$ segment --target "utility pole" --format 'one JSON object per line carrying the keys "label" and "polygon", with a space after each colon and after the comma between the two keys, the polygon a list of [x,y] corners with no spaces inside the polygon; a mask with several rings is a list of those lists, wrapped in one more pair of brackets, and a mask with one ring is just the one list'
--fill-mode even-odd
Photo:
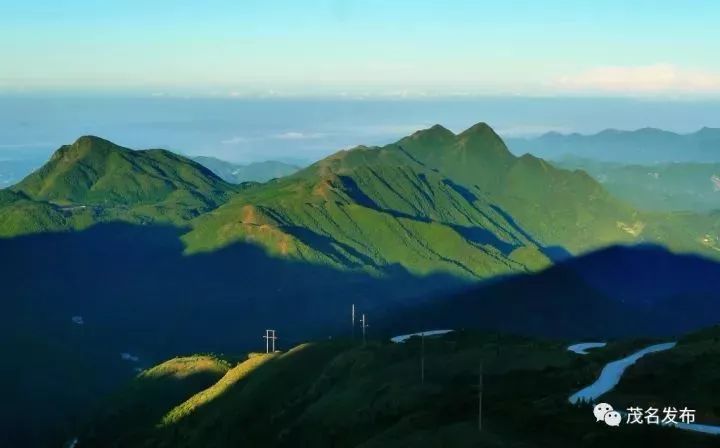
{"label": "utility pole", "polygon": [[425,346],[424,341],[425,331],[421,332],[421,384],[424,384],[425,372]]}
{"label": "utility pole", "polygon": [[481,432],[482,430],[482,406],[483,384],[483,366],[481,361],[479,368],[478,383],[478,431]]}
{"label": "utility pole", "polygon": [[352,304],[351,310],[352,320],[352,338],[354,341],[355,327],[355,304]]}
{"label": "utility pole", "polygon": [[262,337],[266,339],[266,353],[271,353],[270,348],[270,341],[272,341],[272,353],[276,352],[275,346],[275,342],[277,338],[276,335],[276,331],[272,329],[266,329],[266,335]]}
{"label": "utility pole", "polygon": [[368,325],[367,326],[366,317],[364,313],[362,315],[361,322],[362,330],[363,342],[363,346],[367,345],[366,344],[366,329]]}

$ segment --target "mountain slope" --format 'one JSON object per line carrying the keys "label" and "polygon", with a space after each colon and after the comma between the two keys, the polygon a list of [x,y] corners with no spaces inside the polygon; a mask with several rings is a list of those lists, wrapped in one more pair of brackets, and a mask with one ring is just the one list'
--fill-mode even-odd
{"label": "mountain slope", "polygon": [[675,255],[660,247],[646,245],[630,247],[612,247],[564,261],[536,274],[516,276],[488,284],[482,284],[456,295],[438,297],[432,302],[401,311],[382,325],[400,332],[416,328],[473,328],[537,336],[592,338],[639,336],[674,336],[720,322],[720,294],[711,280],[720,276],[720,264],[705,258],[689,255]]}
{"label": "mountain slope", "polygon": [[[223,206],[194,221],[192,231],[183,238],[190,252],[213,250],[236,241],[252,241],[273,254],[341,266],[400,264],[418,274],[439,270],[480,278],[542,267],[550,260],[620,242],[644,241],[646,229],[650,241],[669,239],[673,227],[668,220],[642,215],[631,207],[613,198],[585,172],[561,170],[533,156],[514,157],[499,137],[486,124],[479,124],[457,135],[440,126],[418,132],[393,144],[378,148],[359,147],[333,155],[289,177],[244,190]],[[681,247],[701,250],[699,229],[693,229],[692,237],[681,235],[682,241],[691,240]]]}
{"label": "mountain slope", "polygon": [[480,123],[455,136],[446,129],[437,126],[401,140],[392,147],[408,153],[426,167],[440,172],[474,192],[485,195],[508,214],[535,239],[545,246],[561,246],[574,253],[596,248],[615,242],[634,240],[634,235],[628,235],[617,223],[633,223],[637,218],[636,211],[608,194],[600,185],[584,172],[558,169],[541,159],[527,155],[520,157],[513,156],[498,135],[486,124]]}
{"label": "mountain slope", "polygon": [[286,176],[295,173],[301,169],[297,166],[277,161],[272,161],[256,162],[245,165],[232,163],[212,157],[203,156],[193,157],[193,160],[208,168],[225,181],[232,183],[239,184],[245,182],[265,182],[269,180]]}
{"label": "mountain slope", "polygon": [[[108,402],[86,432],[79,434],[79,447],[115,447],[138,446],[175,447],[287,446],[398,447],[594,447],[621,446],[708,447],[717,445],[715,438],[652,425],[623,426],[620,430],[595,423],[590,408],[570,406],[566,398],[580,386],[593,382],[605,363],[636,351],[643,341],[611,341],[607,347],[582,357],[566,350],[568,343],[491,334],[476,334],[461,331],[434,338],[412,338],[400,345],[374,340],[364,346],[347,342],[326,342],[302,344],[286,352],[256,355],[238,363],[222,380],[187,401],[165,406],[166,415],[160,422],[135,419],[132,427],[147,428],[140,434],[124,427],[132,412],[117,402]],[[688,398],[705,397],[697,411],[704,417],[717,414],[709,393],[717,388],[705,382],[703,389],[692,390]],[[478,431],[478,366],[482,364],[482,431]],[[94,430],[97,421],[116,422],[109,433]],[[424,377],[420,375],[420,353],[424,353]],[[174,419],[178,407],[185,410],[181,418]]]}
{"label": "mountain slope", "polygon": [[190,252],[213,250],[236,241],[250,241],[262,245],[272,254],[337,266],[377,269],[387,265],[400,264],[415,274],[426,274],[437,271],[446,272],[465,277],[483,278],[506,273],[538,269],[550,262],[545,248],[534,241],[506,215],[483,196],[474,194],[441,173],[428,169],[404,152],[395,149],[358,147],[352,150],[339,152],[294,175],[262,185],[245,189],[225,205],[193,221],[193,230],[183,238]]}
{"label": "mountain slope", "polygon": [[720,209],[720,188],[715,181],[720,175],[720,163],[667,163],[652,165],[625,164],[609,162],[599,162],[594,159],[576,158],[562,158],[553,164],[568,169],[582,169],[589,173],[603,185],[612,194],[627,201],[642,210],[668,211],[686,210],[700,212],[706,212]]}
{"label": "mountain slope", "polygon": [[4,193],[6,197],[1,203],[3,217],[0,221],[0,235],[10,236],[41,231],[82,228],[96,222],[115,220],[135,222],[171,222],[179,224],[224,202],[237,188],[223,181],[206,168],[190,160],[167,151],[159,149],[136,151],[121,147],[97,137],[87,136],[79,138],[75,143],[59,148],[47,163]]}
{"label": "mountain slope", "polygon": [[11,189],[24,193],[33,199],[54,202],[60,204],[114,204],[131,205],[183,199],[203,200],[217,205],[229,188],[225,183],[203,166],[168,151],[157,149],[152,150],[136,151],[121,147],[97,137],[87,136],[78,139],[75,143],[61,147],[44,166],[24,179]]}

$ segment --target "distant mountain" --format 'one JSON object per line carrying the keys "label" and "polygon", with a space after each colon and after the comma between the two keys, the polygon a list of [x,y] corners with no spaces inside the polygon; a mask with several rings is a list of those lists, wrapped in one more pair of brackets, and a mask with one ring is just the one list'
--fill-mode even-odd
{"label": "distant mountain", "polygon": [[244,165],[240,164],[236,164],[212,157],[203,156],[193,157],[193,160],[208,168],[224,180],[231,183],[239,184],[245,182],[264,182],[292,174],[300,170],[300,167],[282,162],[276,161],[271,161],[257,162]]}
{"label": "distant mountain", "polygon": [[651,165],[623,164],[612,162],[601,162],[589,159],[567,157],[555,162],[556,166],[568,169],[581,169],[589,173],[614,195],[629,202],[638,209],[662,211],[685,210],[703,212],[720,209],[720,163],[666,163]]}
{"label": "distant mountain", "polygon": [[567,156],[586,158],[609,162],[650,164],[668,162],[720,162],[720,128],[703,128],[695,133],[680,134],[653,128],[645,128],[634,131],[608,130],[592,135],[571,134],[567,135],[552,132],[536,138],[527,139],[517,138],[507,140],[509,146],[515,154],[530,153],[539,157],[554,160]]}
{"label": "distant mountain", "polygon": [[720,293],[712,279],[720,277],[720,264],[704,258],[690,255],[675,255],[657,246],[618,247],[605,249],[565,261],[537,274],[517,276],[478,286],[452,297],[441,297],[426,305],[402,312],[383,325],[396,331],[418,328],[470,328],[539,336],[594,338],[641,336],[675,336],[720,322]]}
{"label": "distant mountain", "polygon": [[42,165],[42,162],[32,159],[23,159],[21,160],[0,160],[0,189],[8,187],[14,184],[38,167]]}
{"label": "distant mountain", "polygon": [[[9,236],[46,230],[59,230],[65,228],[82,228],[97,222],[119,219],[132,222],[168,222],[181,223],[224,202],[237,188],[227,183],[199,164],[176,154],[160,149],[134,151],[93,136],[86,136],[57,150],[46,164],[9,189],[5,196],[5,205],[0,222],[0,234]],[[25,211],[29,209],[34,211],[29,215]]]}
{"label": "distant mountain", "polygon": [[162,149],[136,151],[124,148],[97,137],[84,136],[71,145],[64,146],[55,152],[48,163],[13,187],[13,191],[22,192],[34,199],[47,201],[63,205],[78,204],[120,204],[125,205],[152,204],[175,199],[181,196],[201,196],[203,200],[216,203],[230,189],[209,170],[183,157]]}

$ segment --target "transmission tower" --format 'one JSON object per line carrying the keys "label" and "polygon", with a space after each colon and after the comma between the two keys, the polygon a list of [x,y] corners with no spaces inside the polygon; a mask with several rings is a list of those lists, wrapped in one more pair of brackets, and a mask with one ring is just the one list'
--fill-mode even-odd
{"label": "transmission tower", "polygon": [[[266,339],[266,353],[273,353],[276,351],[275,345],[275,341],[278,339],[276,335],[276,331],[272,329],[266,329],[266,334],[262,337]],[[270,350],[270,346],[272,346],[272,352]]]}
{"label": "transmission tower", "polygon": [[363,345],[366,345],[366,328],[368,327],[366,317],[364,313],[362,315],[361,322],[363,341]]}

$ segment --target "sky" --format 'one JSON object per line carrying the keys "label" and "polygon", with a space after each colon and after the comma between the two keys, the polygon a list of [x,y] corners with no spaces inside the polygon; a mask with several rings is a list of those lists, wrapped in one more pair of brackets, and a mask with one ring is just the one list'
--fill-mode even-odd
{"label": "sky", "polygon": [[279,97],[305,96],[388,97],[491,95],[556,96],[616,96],[690,98],[720,97],[720,1],[547,0],[543,1],[315,0],[295,1],[215,0],[195,1],[171,0],[40,0],[26,1],[0,0],[0,94],[122,94],[157,96]]}

